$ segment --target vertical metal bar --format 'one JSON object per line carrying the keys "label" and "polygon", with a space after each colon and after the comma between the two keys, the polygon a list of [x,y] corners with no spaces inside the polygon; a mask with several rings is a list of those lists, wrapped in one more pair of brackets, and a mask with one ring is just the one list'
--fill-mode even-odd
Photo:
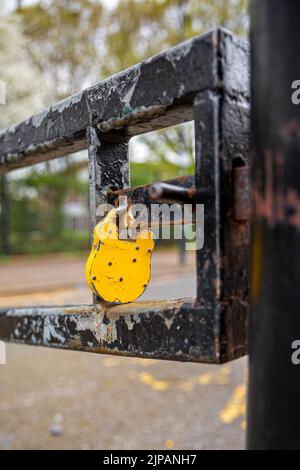
{"label": "vertical metal bar", "polygon": [[[211,196],[205,201],[204,212],[204,245],[202,249],[196,251],[197,293],[196,301],[202,321],[206,326],[206,332],[205,341],[209,344],[210,354],[214,356],[217,362],[220,357],[220,343],[214,339],[220,335],[220,297],[221,293],[220,266],[220,229],[219,198],[219,177],[220,105],[219,94],[210,91],[197,94],[193,104],[193,109],[195,132],[195,185],[197,189],[207,188]],[[202,228],[198,223],[197,231]]]}
{"label": "vertical metal bar", "polygon": [[[130,172],[128,148],[128,140],[116,143],[107,142],[101,139],[101,132],[91,126],[87,128],[89,177],[89,193],[90,215],[90,224],[91,240],[93,237],[93,231],[97,221],[97,209],[99,205],[107,202],[107,193],[109,189],[122,189],[129,186],[130,178]],[[96,302],[95,297],[93,302]]]}
{"label": "vertical metal bar", "polygon": [[104,142],[101,138],[101,133],[95,127],[87,127],[88,151],[89,171],[90,205],[90,210],[91,232],[97,222],[96,212],[99,205],[107,202],[107,192],[110,188],[114,190],[123,189],[129,186],[130,174],[128,150],[128,141],[117,143]]}
{"label": "vertical metal bar", "polygon": [[265,0],[253,0],[251,4],[252,116],[253,184],[255,207],[253,226],[252,257],[252,311],[250,317],[250,356],[247,445],[249,449],[300,449],[300,434],[299,430],[300,416],[300,367],[292,363],[292,343],[300,338],[300,112],[297,95],[293,86],[299,86],[294,81],[300,79],[300,37],[299,32],[300,2],[296,0],[283,1]]}

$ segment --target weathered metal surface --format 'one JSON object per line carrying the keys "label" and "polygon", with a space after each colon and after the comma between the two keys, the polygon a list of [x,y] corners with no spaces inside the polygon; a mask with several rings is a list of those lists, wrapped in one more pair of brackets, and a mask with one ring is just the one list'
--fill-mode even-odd
{"label": "weathered metal surface", "polygon": [[300,78],[300,62],[299,58],[300,42],[299,28],[300,2],[293,0],[287,2],[266,0],[262,2],[255,0],[252,4],[251,14],[252,22],[252,109],[251,114],[253,166],[252,180],[254,196],[253,238],[252,245],[252,306],[250,318],[250,349],[248,427],[248,449],[300,449],[300,435],[299,431],[300,413],[299,392],[300,388],[299,343],[292,344],[300,339],[300,216],[300,106],[293,99],[292,83]]}
{"label": "weathered metal surface", "polygon": [[220,236],[221,254],[220,262],[222,281],[222,306],[221,327],[221,347],[225,349],[228,358],[244,354],[247,350],[247,322],[249,310],[249,266],[250,252],[249,248],[250,236],[250,225],[249,221],[242,222],[234,220],[233,210],[234,202],[234,194],[233,169],[238,161],[246,165],[250,165],[249,139],[250,116],[249,97],[242,95],[231,96],[224,94],[222,101],[222,116],[221,120],[222,132],[222,148],[220,158],[220,168],[219,172],[221,180],[220,202],[221,226]]}
{"label": "weathered metal surface", "polygon": [[205,240],[203,249],[197,252],[197,297],[199,304],[210,310],[217,326],[215,341],[219,343],[221,357],[227,360],[244,355],[247,351],[247,341],[246,332],[249,304],[249,287],[248,268],[250,228],[247,221],[242,223],[234,220],[234,193],[233,170],[238,160],[247,166],[249,157],[249,95],[243,87],[239,92],[230,86],[239,72],[247,85],[249,78],[247,65],[240,49],[233,51],[226,41],[220,46],[219,65],[219,82],[228,82],[228,87],[224,89],[199,93],[195,98],[194,103],[196,165],[195,184],[197,188],[207,188],[213,196],[205,203]]}
{"label": "weathered metal surface", "polygon": [[205,307],[210,313],[214,320],[216,327],[216,340],[218,341],[220,326],[221,275],[220,270],[221,255],[220,244],[220,233],[219,186],[220,182],[219,177],[219,143],[221,138],[219,129],[220,111],[220,96],[218,92],[213,92],[210,91],[201,93],[196,96],[194,103],[195,147],[196,164],[195,177],[195,186],[198,188],[205,187],[210,191],[211,196],[206,203],[205,208],[205,232],[206,236],[203,249],[196,251],[197,261],[197,301],[201,307]]}
{"label": "weathered metal surface", "polygon": [[[139,223],[141,228],[151,227],[152,229],[168,225],[180,225],[184,223],[184,219],[190,222],[195,222],[194,212],[192,210],[192,201],[190,201],[189,206],[186,206],[186,213],[180,202],[168,204],[163,201],[153,201],[149,194],[149,189],[153,185],[149,184],[120,190],[108,191],[107,196],[107,202],[111,205],[118,207],[121,204],[126,203],[130,206],[136,205],[137,213],[138,211]],[[194,183],[194,176],[184,176],[162,182],[170,185],[174,185],[188,191],[192,190]],[[139,212],[139,205],[143,205],[143,211]]]}
{"label": "weathered metal surface", "polygon": [[132,240],[127,238],[127,231],[122,238],[122,225],[120,222],[121,216],[120,212],[125,212],[125,221],[130,225],[132,221],[126,210],[126,206],[121,206],[121,211],[117,208],[112,208],[108,213],[94,228],[93,244],[86,265],[86,280],[92,292],[100,299],[105,302],[118,303],[125,303],[132,302],[139,298],[145,290],[150,280],[151,266],[151,258],[154,247],[154,236],[151,230],[139,230]]}
{"label": "weathered metal surface", "polygon": [[233,217],[235,221],[245,222],[246,221],[250,221],[252,208],[252,197],[250,187],[250,168],[247,166],[237,166],[233,168],[233,186],[234,184],[233,193]]}
{"label": "weathered metal surface", "polygon": [[[189,190],[194,186],[198,194],[204,188],[210,192],[205,204],[205,247],[197,252],[197,298],[193,301],[178,301],[132,304],[110,307],[101,304],[90,307],[88,312],[73,306],[72,314],[66,315],[65,308],[56,312],[49,308],[21,309],[3,309],[0,318],[0,336],[9,340],[21,340],[30,343],[102,352],[169,359],[219,363],[241,356],[247,351],[245,328],[248,310],[248,296],[249,286],[247,270],[249,238],[249,222],[234,219],[234,191],[233,170],[238,162],[248,165],[249,129],[249,75],[247,43],[221,29],[182,44],[123,72],[63,102],[0,134],[0,173],[66,154],[80,148],[89,147],[89,161],[91,229],[96,225],[98,204],[107,202],[115,204],[120,196],[127,196],[130,203],[144,203],[148,209],[151,202],[147,186],[129,189],[128,140],[133,135],[195,119],[196,176],[179,178],[168,182]],[[59,338],[44,332],[48,324],[59,332]],[[113,331],[114,339],[109,341],[101,336],[103,330]],[[86,328],[74,329],[73,319],[85,322]],[[159,214],[153,222],[163,224]],[[182,216],[173,219],[173,223],[181,222]]]}
{"label": "weathered metal surface", "polygon": [[[139,64],[38,113],[22,123],[0,132],[0,173],[4,173],[13,169],[62,156],[87,147],[85,130],[89,126],[97,127],[102,133],[105,140],[118,142],[125,136],[129,136],[192,120],[192,103],[195,95],[202,90],[223,88],[230,96],[248,96],[247,43],[235,37],[227,31],[219,29],[181,44]],[[219,59],[222,54],[225,59],[221,64]],[[224,69],[220,77],[220,66]]]}
{"label": "weathered metal surface", "polygon": [[172,301],[154,302],[136,302],[132,304],[113,306],[98,305],[94,306],[37,307],[27,308],[0,308],[0,339],[8,341],[50,347],[111,354],[183,361],[218,362],[219,358],[217,347],[213,340],[214,334],[212,322],[206,312],[194,307],[190,298]]}

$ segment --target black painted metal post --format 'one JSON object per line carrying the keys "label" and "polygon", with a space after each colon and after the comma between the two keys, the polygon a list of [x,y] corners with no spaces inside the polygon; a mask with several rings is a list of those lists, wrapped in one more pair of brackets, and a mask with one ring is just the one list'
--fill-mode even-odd
{"label": "black painted metal post", "polygon": [[250,317],[250,360],[247,446],[251,449],[300,449],[300,366],[292,363],[292,342],[300,339],[300,109],[298,89],[300,77],[300,37],[299,32],[300,2],[296,0],[253,0],[251,4],[252,94],[252,120],[253,182],[255,209],[253,228],[252,257],[252,311]]}
{"label": "black painted metal post", "polygon": [[89,171],[89,186],[90,222],[91,240],[93,237],[93,231],[95,226],[98,221],[97,212],[100,204],[107,204],[107,194],[110,189],[123,189],[129,186],[130,176],[130,171],[128,151],[128,141],[114,143],[103,141],[101,132],[91,126],[87,128]]}
{"label": "black painted metal post", "polygon": [[10,234],[9,221],[9,205],[8,184],[8,180],[6,175],[2,175],[0,183],[1,191],[1,232],[2,248],[2,252],[7,255],[11,254]]}

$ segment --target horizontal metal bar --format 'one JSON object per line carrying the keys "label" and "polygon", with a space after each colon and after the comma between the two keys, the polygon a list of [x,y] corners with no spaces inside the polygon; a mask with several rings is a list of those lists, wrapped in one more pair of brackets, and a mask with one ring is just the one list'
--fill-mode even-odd
{"label": "horizontal metal bar", "polygon": [[[98,127],[103,134],[103,139],[119,141],[123,138],[180,123],[192,119],[191,107],[194,96],[201,90],[221,88],[230,95],[248,97],[247,63],[248,59],[248,46],[246,42],[236,38],[228,32],[220,29],[183,43],[139,64],[40,112],[27,120],[0,133],[0,175],[17,168],[65,155],[87,147],[85,129],[90,126]],[[222,83],[220,83],[218,69],[220,65],[219,57],[221,48],[224,56],[224,67]]]}
{"label": "horizontal metal bar", "polygon": [[103,304],[90,306],[89,305],[56,307],[4,308],[0,309],[0,338],[5,341],[58,348],[130,356],[200,362],[219,362],[218,343],[214,339],[215,332],[212,326],[212,314],[195,306],[191,299],[149,302],[137,302],[130,304],[108,306]]}

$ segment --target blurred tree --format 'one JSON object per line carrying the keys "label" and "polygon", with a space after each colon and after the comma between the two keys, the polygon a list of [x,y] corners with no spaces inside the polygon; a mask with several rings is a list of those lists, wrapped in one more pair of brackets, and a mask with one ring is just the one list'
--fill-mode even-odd
{"label": "blurred tree", "polygon": [[67,165],[65,169],[61,171],[51,173],[50,171],[40,173],[37,171],[32,171],[23,179],[22,183],[23,187],[35,189],[38,194],[40,205],[50,213],[50,219],[47,220],[47,227],[44,227],[44,232],[49,238],[54,237],[59,237],[62,233],[64,222],[62,211],[62,206],[67,195],[84,195],[86,192],[86,183],[80,180],[78,176],[78,169],[83,168],[81,163],[74,163],[71,165]]}

